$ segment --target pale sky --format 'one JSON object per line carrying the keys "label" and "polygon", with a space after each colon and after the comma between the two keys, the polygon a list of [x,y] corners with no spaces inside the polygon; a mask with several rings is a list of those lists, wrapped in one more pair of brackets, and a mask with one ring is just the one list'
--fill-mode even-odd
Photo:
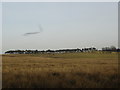
{"label": "pale sky", "polygon": [[[2,34],[3,46],[2,48],[4,53],[6,50],[17,49],[36,49],[40,50],[53,49],[74,48],[78,48],[91,47],[93,46],[99,49],[100,49],[105,46],[110,46],[112,45],[118,47],[118,3],[116,2],[86,2],[56,2],[58,3],[50,2],[44,2],[46,3],[40,2],[35,2],[37,3],[31,2],[26,2],[12,3],[6,2],[2,3],[2,28],[3,32]],[[39,26],[40,24],[43,30],[43,31],[37,34],[30,35],[28,36],[24,36],[23,34],[31,32],[39,32]]]}

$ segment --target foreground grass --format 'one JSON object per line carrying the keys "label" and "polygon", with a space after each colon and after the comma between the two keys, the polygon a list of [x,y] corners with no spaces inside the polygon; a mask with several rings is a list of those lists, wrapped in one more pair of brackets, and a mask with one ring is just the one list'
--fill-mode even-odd
{"label": "foreground grass", "polygon": [[44,54],[24,55],[3,55],[3,88],[16,88],[14,87],[21,88],[117,88],[118,86],[118,54],[116,53],[67,53],[63,54]]}

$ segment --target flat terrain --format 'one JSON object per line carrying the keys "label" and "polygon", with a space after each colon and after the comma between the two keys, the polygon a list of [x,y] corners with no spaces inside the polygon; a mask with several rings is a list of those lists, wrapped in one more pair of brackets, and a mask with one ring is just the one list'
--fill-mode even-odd
{"label": "flat terrain", "polygon": [[14,87],[21,88],[104,88],[117,88],[118,86],[118,54],[116,53],[106,53],[94,52],[92,53],[72,53],[52,54],[25,54],[3,55],[2,59],[3,65],[2,63],[3,83],[3,88],[16,88]]}

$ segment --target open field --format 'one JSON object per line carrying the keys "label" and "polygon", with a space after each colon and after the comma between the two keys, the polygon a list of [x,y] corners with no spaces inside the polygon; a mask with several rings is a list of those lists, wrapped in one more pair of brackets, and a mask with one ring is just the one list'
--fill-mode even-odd
{"label": "open field", "polygon": [[10,55],[3,55],[2,60],[3,64],[2,69],[3,67],[3,88],[16,88],[14,87],[21,88],[117,88],[118,86],[118,54],[116,53],[102,53],[94,52],[92,53],[72,53],[52,54],[32,54],[26,55],[28,54]]}

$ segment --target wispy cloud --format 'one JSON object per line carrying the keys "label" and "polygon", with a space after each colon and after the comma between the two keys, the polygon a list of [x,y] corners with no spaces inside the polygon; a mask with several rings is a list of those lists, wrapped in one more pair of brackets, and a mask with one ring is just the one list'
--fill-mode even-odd
{"label": "wispy cloud", "polygon": [[24,36],[32,35],[35,34],[39,34],[41,32],[27,32],[29,33],[25,33]]}
{"label": "wispy cloud", "polygon": [[37,32],[29,32],[24,34],[23,36],[33,35],[34,34],[38,34],[42,32],[43,30],[40,24],[39,27],[39,31]]}

